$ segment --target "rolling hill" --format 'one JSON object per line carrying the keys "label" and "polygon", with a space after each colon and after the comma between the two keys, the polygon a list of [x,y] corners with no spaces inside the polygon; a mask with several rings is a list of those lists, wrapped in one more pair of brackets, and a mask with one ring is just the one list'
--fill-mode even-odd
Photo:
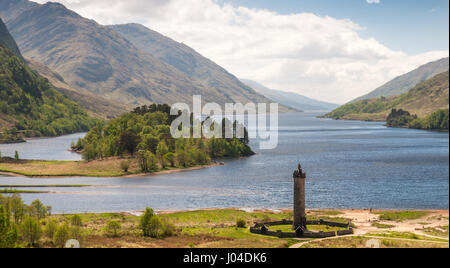
{"label": "rolling hill", "polygon": [[358,120],[381,121],[385,121],[393,109],[406,111],[413,115],[423,118],[431,115],[438,110],[449,108],[449,72],[447,71],[422,82],[417,85],[406,93],[396,96],[385,97],[363,100],[345,105],[338,108],[330,113],[326,114],[325,117],[336,119]]}
{"label": "rolling hill", "polygon": [[438,74],[449,71],[449,58],[444,58],[434,62],[429,63],[418,68],[408,73],[398,77],[394,79],[389,82],[366,95],[358,98],[351,102],[356,102],[362,100],[376,98],[384,96],[385,97],[393,96],[402,94],[406,92],[412,88],[416,85],[423,81],[431,78]]}
{"label": "rolling hill", "polygon": [[273,100],[283,105],[299,111],[330,111],[338,107],[339,105],[315,100],[295,93],[287,92],[276,90],[270,89],[254,81],[243,79],[240,80],[254,89],[254,90],[268,98]]}
{"label": "rolling hill", "polygon": [[[180,50],[172,49],[175,43],[163,38],[168,46],[166,54],[173,54],[175,58],[181,57],[179,53],[186,55],[193,55],[197,63],[203,67],[193,68],[198,71],[191,72],[184,70],[178,63],[174,63],[169,60],[164,61],[159,59],[167,59],[164,53],[154,55],[137,47],[140,43],[130,41],[112,27],[103,26],[92,20],[84,18],[60,4],[50,2],[42,5],[24,0],[2,0],[0,7],[0,15],[5,17],[6,23],[11,33],[16,40],[24,56],[34,61],[42,63],[62,76],[69,86],[77,90],[87,90],[94,94],[127,106],[129,108],[144,104],[157,103],[169,103],[181,102],[192,103],[192,95],[202,95],[205,101],[222,104],[230,102],[271,102],[268,99],[238,81],[230,74],[213,63],[185,47]],[[184,62],[195,66],[196,62]],[[204,71],[209,67],[213,69]]]}

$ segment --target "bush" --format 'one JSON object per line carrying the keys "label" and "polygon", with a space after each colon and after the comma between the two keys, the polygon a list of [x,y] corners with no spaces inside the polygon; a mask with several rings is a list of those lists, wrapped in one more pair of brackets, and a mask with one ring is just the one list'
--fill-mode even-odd
{"label": "bush", "polygon": [[66,243],[69,239],[69,227],[65,224],[59,227],[58,227],[54,235],[53,240],[55,246],[62,248],[64,247]]}
{"label": "bush", "polygon": [[121,169],[126,173],[128,173],[128,171],[130,166],[130,162],[127,160],[123,161],[120,164]]}
{"label": "bush", "polygon": [[15,151],[15,160],[19,160],[20,158],[19,159],[19,155],[18,151]]}
{"label": "bush", "polygon": [[236,223],[237,228],[246,228],[246,220],[242,219],[238,219]]}
{"label": "bush", "polygon": [[69,228],[70,239],[75,239],[79,241],[80,243],[83,239],[84,235],[83,229],[79,226],[73,226]]}
{"label": "bush", "polygon": [[115,221],[109,221],[106,226],[105,231],[107,236],[114,237],[118,237],[121,228],[121,224],[119,222]]}
{"label": "bush", "polygon": [[82,227],[82,220],[80,216],[78,215],[73,215],[71,219],[71,225],[80,227],[81,225]]}
{"label": "bush", "polygon": [[40,223],[37,219],[31,217],[27,217],[22,223],[20,226],[20,233],[22,238],[28,245],[33,246],[39,241],[42,235],[42,229]]}
{"label": "bush", "polygon": [[166,237],[171,237],[175,235],[176,231],[175,226],[167,222],[163,222],[162,225],[162,231],[161,236]]}
{"label": "bush", "polygon": [[54,239],[53,238],[58,227],[58,223],[54,220],[51,220],[47,222],[45,230],[45,236],[50,239]]}

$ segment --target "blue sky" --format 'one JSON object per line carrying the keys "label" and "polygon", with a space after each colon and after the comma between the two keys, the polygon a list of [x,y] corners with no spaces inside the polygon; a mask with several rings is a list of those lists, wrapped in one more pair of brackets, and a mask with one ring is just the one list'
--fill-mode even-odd
{"label": "blue sky", "polygon": [[410,54],[414,54],[421,53],[432,50],[447,50],[449,46],[449,0],[380,0],[380,4],[369,4],[364,0],[250,0],[224,0],[222,1],[251,8],[266,9],[271,10],[283,14],[311,12],[317,15],[326,16],[326,15],[340,19],[349,19],[367,29],[359,34],[364,38],[373,37],[383,44],[395,50],[401,50]]}

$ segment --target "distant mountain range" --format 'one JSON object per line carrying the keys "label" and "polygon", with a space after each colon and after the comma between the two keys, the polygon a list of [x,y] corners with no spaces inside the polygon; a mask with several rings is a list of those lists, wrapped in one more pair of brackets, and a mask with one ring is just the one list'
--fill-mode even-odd
{"label": "distant mountain range", "polygon": [[320,101],[316,100],[294,93],[270,89],[254,81],[245,79],[241,79],[242,82],[248,85],[254,89],[254,90],[268,98],[278,103],[296,110],[299,111],[330,111],[338,107],[340,105]]}
{"label": "distant mountain range", "polygon": [[84,18],[60,4],[50,2],[42,5],[25,0],[2,0],[0,4],[0,13],[24,56],[32,60],[43,64],[59,74],[68,86],[77,90],[85,90],[131,108],[140,105],[154,103],[169,103],[181,102],[192,103],[192,95],[202,95],[205,101],[222,104],[232,102],[260,102],[267,103],[271,101],[244,84],[227,71],[188,47],[137,24],[113,26],[103,26],[92,20]]}
{"label": "distant mountain range", "polygon": [[402,94],[406,92],[418,84],[423,81],[431,78],[439,74],[444,72],[449,71],[449,58],[443,58],[443,59],[423,65],[416,69],[406,74],[400,76],[394,79],[389,82],[366,95],[358,98],[351,102],[356,102],[362,100],[375,98],[384,96],[385,97],[393,96]]}
{"label": "distant mountain range", "polygon": [[393,109],[406,111],[421,118],[429,116],[439,110],[449,110],[449,71],[437,75],[427,80],[421,82],[407,92],[401,95],[363,100],[347,104],[339,108],[324,116],[329,118],[338,119],[358,120],[379,121],[385,121]]}

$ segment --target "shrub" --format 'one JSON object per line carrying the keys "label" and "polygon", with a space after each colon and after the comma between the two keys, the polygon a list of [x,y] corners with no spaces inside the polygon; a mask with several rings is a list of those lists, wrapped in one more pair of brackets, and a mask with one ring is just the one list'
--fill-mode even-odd
{"label": "shrub", "polygon": [[45,230],[45,236],[50,239],[53,239],[55,233],[58,227],[58,223],[54,220],[51,220],[47,222]]}
{"label": "shrub", "polygon": [[80,243],[83,239],[84,235],[83,229],[79,226],[73,226],[69,228],[70,239],[75,239],[79,241]]}
{"label": "shrub", "polygon": [[27,244],[32,246],[36,244],[40,239],[42,235],[42,229],[40,224],[38,220],[34,218],[30,217],[27,217],[22,223],[20,226],[20,233],[22,238]]}
{"label": "shrub", "polygon": [[170,223],[166,222],[163,222],[162,225],[162,231],[161,236],[166,237],[171,237],[175,235],[176,231],[175,226]]}
{"label": "shrub", "polygon": [[65,224],[63,225],[58,227],[54,235],[53,240],[55,246],[62,248],[64,247],[66,243],[69,239],[69,227]]}
{"label": "shrub", "polygon": [[121,169],[126,173],[128,173],[128,171],[130,166],[130,162],[127,160],[123,161],[120,164]]}
{"label": "shrub", "polygon": [[118,235],[120,231],[121,227],[121,225],[119,222],[115,221],[109,221],[106,226],[105,231],[107,236],[113,237],[117,237],[120,235]]}
{"label": "shrub", "polygon": [[18,151],[15,151],[15,160],[19,160],[20,158],[19,159],[19,155]]}
{"label": "shrub", "polygon": [[243,219],[238,219],[236,223],[237,228],[246,228],[246,221]]}
{"label": "shrub", "polygon": [[78,215],[73,215],[71,219],[71,225],[76,226],[82,226],[82,220],[80,216]]}

